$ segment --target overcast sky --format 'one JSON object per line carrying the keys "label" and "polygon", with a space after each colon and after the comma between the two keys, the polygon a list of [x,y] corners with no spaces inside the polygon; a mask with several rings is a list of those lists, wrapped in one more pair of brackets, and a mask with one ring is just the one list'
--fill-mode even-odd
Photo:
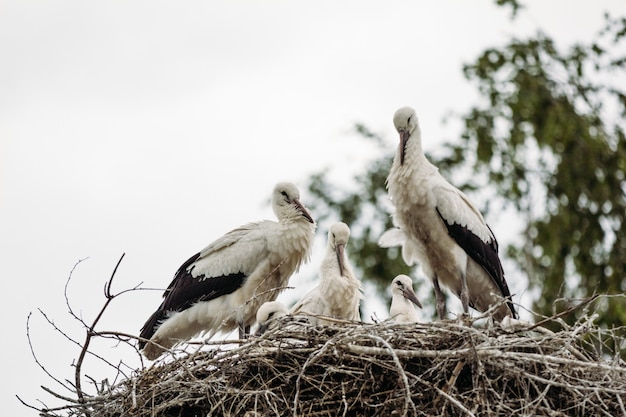
{"label": "overcast sky", "polygon": [[[114,292],[133,287],[165,288],[181,262],[230,229],[250,221],[273,218],[268,198],[276,181],[289,180],[303,188],[310,173],[329,167],[336,182],[349,181],[375,153],[350,132],[356,121],[388,138],[390,150],[398,144],[390,118],[398,107],[411,104],[419,114],[426,150],[435,152],[442,142],[459,134],[459,125],[441,123],[446,113],[466,111],[477,98],[474,87],[462,78],[461,67],[487,47],[502,45],[513,35],[524,37],[540,28],[563,46],[590,38],[602,25],[603,11],[624,16],[626,1],[536,0],[512,23],[509,10],[495,7],[492,1],[319,1],[315,2],[277,1],[111,1],[107,2],[0,0],[0,273],[4,283],[3,303],[5,332],[3,410],[6,415],[28,415],[14,394],[34,404],[37,398],[55,404],[39,385],[61,390],[34,364],[26,337],[26,317],[34,311],[30,327],[36,352],[47,369],[59,378],[73,379],[72,362],[80,350],[53,331],[38,312],[39,308],[77,340],[84,339],[82,328],[68,316],[63,291],[68,275],[77,261],[88,258],[77,267],[67,292],[74,311],[90,323],[104,302],[101,290],[122,252],[126,254],[113,286]],[[132,292],[116,299],[98,329],[136,333],[161,300],[159,291]],[[314,276],[327,231],[320,228],[313,261],[290,282],[302,291]],[[107,342],[98,345],[99,353],[116,362],[125,350]],[[386,304],[370,297],[365,310],[386,318]],[[512,292],[523,293],[523,283],[508,275]],[[112,376],[90,367],[85,371],[98,380]],[[302,189],[302,200],[305,205],[311,198]],[[136,358],[124,359],[136,366]]]}

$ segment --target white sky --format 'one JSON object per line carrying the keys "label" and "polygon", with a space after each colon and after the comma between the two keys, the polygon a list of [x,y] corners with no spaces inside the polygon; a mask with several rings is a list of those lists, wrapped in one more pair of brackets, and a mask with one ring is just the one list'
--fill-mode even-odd
{"label": "white sky", "polygon": [[[68,292],[75,311],[90,323],[104,302],[102,289],[121,253],[127,253],[114,282],[114,292],[143,283],[144,287],[164,288],[182,261],[230,229],[250,221],[272,218],[268,197],[275,182],[288,179],[303,187],[309,174],[330,166],[337,181],[349,181],[374,154],[350,131],[356,121],[387,137],[391,149],[397,144],[390,117],[399,106],[412,105],[418,112],[427,151],[459,133],[459,126],[441,124],[445,113],[466,111],[476,98],[475,88],[463,79],[460,67],[489,46],[503,45],[513,33],[522,37],[540,27],[563,46],[587,39],[601,27],[603,10],[624,16],[626,8],[624,1],[536,0],[511,23],[509,10],[495,7],[492,1],[316,1],[242,1],[220,2],[111,1],[106,2],[5,0],[0,3],[0,276],[4,282],[5,346],[2,408],[6,415],[26,415],[15,394],[34,404],[37,398],[56,404],[39,386],[57,388],[33,362],[26,337],[26,316],[35,311],[31,327],[36,350],[47,369],[58,377],[73,379],[72,363],[80,350],[54,333],[36,310],[40,308],[67,332],[82,341],[84,332],[68,316],[62,289],[76,261],[89,257],[76,270]],[[160,301],[160,291],[133,292],[115,300],[98,329],[136,333]],[[315,260],[291,281],[302,291],[318,267]],[[124,350],[105,342],[96,348],[108,358],[122,357]],[[365,309],[386,317],[386,305],[370,298]],[[508,274],[511,291],[521,294],[524,286]],[[319,229],[316,255],[325,246],[326,230]],[[86,372],[98,380],[113,376],[86,368]],[[306,205],[310,198],[303,189],[302,200]]]}

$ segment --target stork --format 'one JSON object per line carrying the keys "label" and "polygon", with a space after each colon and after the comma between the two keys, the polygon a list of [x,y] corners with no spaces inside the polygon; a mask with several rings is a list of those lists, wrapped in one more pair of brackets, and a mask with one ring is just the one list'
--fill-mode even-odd
{"label": "stork", "polygon": [[277,320],[287,315],[288,311],[284,304],[278,301],[269,301],[262,304],[259,308],[256,315],[256,319],[258,326],[254,336],[259,336],[266,332],[267,330],[273,328],[277,324]]}
{"label": "stork", "polygon": [[398,323],[408,323],[417,322],[419,317],[415,307],[423,308],[417,297],[413,289],[412,281],[409,276],[400,274],[394,278],[391,285],[392,299],[389,312],[390,314],[390,319]]}
{"label": "stork", "polygon": [[139,346],[149,360],[156,359],[164,350],[201,333],[210,331],[210,337],[218,331],[231,331],[238,327],[240,339],[248,334],[259,306],[265,302],[274,300],[287,284],[290,277],[301,265],[309,260],[316,225],[308,211],[299,201],[299,190],[293,183],[281,182],[275,186],[272,195],[272,208],[279,222],[267,220],[246,224],[227,233],[190,258],[180,267],[163,295],[164,299],[159,307],[146,322],[141,330]]}
{"label": "stork", "polygon": [[[359,309],[360,301],[363,297],[361,290],[361,282],[356,278],[348,261],[345,250],[350,234],[350,228],[343,222],[336,222],[329,229],[326,253],[321,265],[319,275],[319,283],[291,308],[290,314],[295,315],[299,314],[328,316],[341,319],[360,321],[360,314]],[[310,322],[314,325],[327,323],[329,321],[311,317]]]}
{"label": "stork", "polygon": [[474,206],[466,195],[443,178],[436,167],[428,161],[422,150],[421,133],[415,111],[409,107],[404,107],[396,111],[393,120],[400,137],[400,142],[387,181],[387,186],[391,200],[395,207],[394,222],[397,227],[384,233],[379,242],[380,246],[387,247],[401,245],[403,258],[409,266],[418,261],[424,272],[432,281],[437,301],[438,316],[443,320],[446,310],[445,299],[439,283],[447,287],[460,298],[464,313],[468,313],[469,306],[483,312],[504,299],[508,300],[493,312],[493,317],[500,321],[506,316],[516,317],[516,311],[510,299],[510,293],[498,254],[498,242],[478,209]]}

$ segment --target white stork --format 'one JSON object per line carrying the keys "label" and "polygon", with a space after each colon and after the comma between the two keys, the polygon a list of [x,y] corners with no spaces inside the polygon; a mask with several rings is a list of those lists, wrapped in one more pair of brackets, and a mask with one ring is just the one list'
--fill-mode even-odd
{"label": "white stork", "polygon": [[393,280],[391,285],[392,299],[389,312],[390,314],[390,319],[399,323],[408,323],[417,322],[419,318],[415,306],[422,308],[422,306],[417,297],[413,289],[412,279],[406,275],[398,275]]}
{"label": "white stork", "polygon": [[275,185],[272,196],[272,208],[279,222],[268,220],[247,224],[229,232],[186,261],[178,270],[163,296],[164,300],[156,311],[147,321],[141,330],[139,346],[148,359],[155,359],[167,348],[203,332],[230,331],[238,327],[240,338],[248,334],[250,325],[254,322],[258,307],[265,302],[274,300],[287,284],[290,277],[301,265],[309,260],[316,225],[306,208],[299,202],[299,191],[294,184],[285,182]]}
{"label": "white stork", "polygon": [[[318,315],[350,320],[360,321],[360,314],[359,309],[360,301],[363,297],[361,290],[361,282],[356,278],[348,261],[345,250],[350,234],[350,228],[343,222],[336,222],[330,228],[328,234],[328,242],[325,256],[320,267],[320,276],[318,285],[310,291],[297,303],[290,309],[290,314]],[[310,322],[314,325],[327,323],[326,320],[311,317]]]}
{"label": "white stork", "polygon": [[275,327],[278,319],[287,315],[288,311],[284,304],[278,301],[268,301],[261,305],[258,310],[256,315],[256,319],[258,326],[254,336],[259,336],[266,332],[269,329]]}
{"label": "white stork", "polygon": [[413,108],[405,107],[396,111],[393,120],[401,139],[387,181],[387,187],[392,201],[395,207],[394,222],[399,228],[385,232],[378,243],[384,247],[403,245],[403,259],[410,265],[419,262],[426,275],[432,280],[437,301],[437,310],[440,318],[444,318],[446,309],[444,296],[440,288],[440,282],[460,298],[464,312],[468,313],[469,306],[483,312],[504,298],[509,300],[495,311],[493,317],[500,321],[506,316],[516,317],[515,309],[510,300],[510,293],[498,255],[498,245],[495,237],[479,211],[470,201],[466,195],[446,181],[440,174],[437,168],[426,159],[422,149],[421,135],[417,117]]}

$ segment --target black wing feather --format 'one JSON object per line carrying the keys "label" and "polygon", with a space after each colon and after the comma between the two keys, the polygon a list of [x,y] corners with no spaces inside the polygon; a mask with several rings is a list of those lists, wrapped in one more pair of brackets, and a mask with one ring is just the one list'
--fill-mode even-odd
{"label": "black wing feather", "polygon": [[[149,340],[154,334],[163,320],[167,317],[168,313],[184,311],[196,303],[202,301],[208,301],[233,292],[242,286],[247,276],[241,272],[215,277],[192,277],[193,264],[199,257],[201,253],[197,253],[186,261],[178,270],[163,295],[164,300],[159,307],[146,322],[141,330],[140,337]],[[140,340],[139,347],[141,348],[146,344]]]}
{"label": "black wing feather", "polygon": [[498,254],[498,244],[491,230],[487,224],[493,238],[489,242],[485,242],[470,230],[466,227],[456,223],[449,223],[442,215],[438,209],[436,209],[439,216],[446,226],[448,233],[463,250],[476,262],[482,267],[492,280],[498,287],[503,297],[509,300],[507,304],[512,313],[512,318],[517,318],[517,314],[515,310],[514,305],[510,302],[511,296],[509,288],[504,276],[504,272]]}

